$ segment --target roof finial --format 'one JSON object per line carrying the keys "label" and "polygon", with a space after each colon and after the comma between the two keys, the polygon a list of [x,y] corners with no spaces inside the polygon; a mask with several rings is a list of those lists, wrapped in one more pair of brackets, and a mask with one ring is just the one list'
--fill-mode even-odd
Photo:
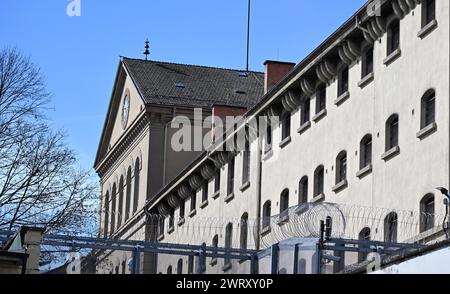
{"label": "roof finial", "polygon": [[150,54],[149,47],[150,49],[148,38],[145,43],[145,50],[143,54],[145,55],[145,60],[148,60],[148,55]]}

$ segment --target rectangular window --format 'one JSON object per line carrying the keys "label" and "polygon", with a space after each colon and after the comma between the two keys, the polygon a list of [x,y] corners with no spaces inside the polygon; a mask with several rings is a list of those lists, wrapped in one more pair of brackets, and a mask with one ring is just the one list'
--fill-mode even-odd
{"label": "rectangular window", "polygon": [[195,210],[196,208],[196,194],[194,191],[194,193],[191,197],[191,212]]}
{"label": "rectangular window", "polygon": [[400,48],[400,21],[397,19],[392,22],[389,28],[388,33],[388,49],[387,56],[391,55],[394,51]]}
{"label": "rectangular window", "polygon": [[310,121],[310,99],[308,98],[306,99],[304,99],[301,106],[301,125],[303,125],[308,122]]}
{"label": "rectangular window", "polygon": [[208,181],[205,181],[202,188],[202,203],[206,202],[208,199],[208,183],[209,185]]}
{"label": "rectangular window", "polygon": [[430,23],[434,20],[435,20],[436,15],[436,11],[435,0],[424,0],[422,3],[422,27],[424,27]]}
{"label": "rectangular window", "polygon": [[338,80],[338,97],[339,97],[348,91],[349,83],[349,69],[347,65],[346,65],[340,70]]}
{"label": "rectangular window", "polygon": [[169,216],[169,228],[173,228],[174,227],[174,223],[175,217],[174,210],[172,210]]}
{"label": "rectangular window", "polygon": [[267,123],[266,130],[266,141],[265,139],[266,151],[267,151],[271,150],[272,144],[272,132],[271,119],[267,119],[266,122]]}
{"label": "rectangular window", "polygon": [[245,183],[249,182],[250,170],[250,157],[251,153],[250,152],[250,148],[248,140],[247,139],[245,145],[245,149],[243,152],[243,169],[242,180],[242,184],[247,184]]}
{"label": "rectangular window", "polygon": [[215,192],[216,193],[220,192],[220,169],[218,169],[215,174],[214,180],[214,184]]}
{"label": "rectangular window", "polygon": [[282,140],[283,140],[287,139],[290,135],[291,131],[291,114],[288,112],[287,112],[283,114],[281,125],[282,123]]}
{"label": "rectangular window", "polygon": [[362,70],[362,79],[373,72],[373,56],[374,52],[373,51],[373,47],[371,47],[365,50],[363,57]]}
{"label": "rectangular window", "polygon": [[228,172],[227,191],[227,195],[232,195],[230,194],[234,193],[234,186],[235,168],[235,157],[233,156],[228,163]]}
{"label": "rectangular window", "polygon": [[316,114],[317,114],[323,110],[326,109],[326,86],[324,85],[322,85],[318,87],[316,95]]}
{"label": "rectangular window", "polygon": [[179,220],[184,219],[185,215],[185,201],[183,200],[181,200],[180,205],[180,210],[179,212],[180,216],[179,216],[180,218],[181,219]]}

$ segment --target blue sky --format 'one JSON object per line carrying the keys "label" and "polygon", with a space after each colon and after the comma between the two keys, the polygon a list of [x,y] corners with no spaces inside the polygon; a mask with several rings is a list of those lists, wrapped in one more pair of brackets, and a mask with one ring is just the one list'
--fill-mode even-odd
{"label": "blue sky", "polygon": [[[68,136],[67,143],[79,155],[81,167],[92,168],[108,105],[120,56],[142,58],[144,41],[148,37],[151,44],[150,59],[173,62],[239,69],[245,68],[246,44],[247,0],[130,0],[126,1],[108,0],[81,0],[81,17],[70,17],[65,13],[70,0],[0,0],[0,48],[13,45],[30,57],[42,70],[47,79],[48,90],[54,95],[48,115],[56,129],[64,129]],[[298,62],[319,44],[366,2],[365,0],[252,0],[252,24],[250,70],[263,71],[263,62],[268,59]]]}

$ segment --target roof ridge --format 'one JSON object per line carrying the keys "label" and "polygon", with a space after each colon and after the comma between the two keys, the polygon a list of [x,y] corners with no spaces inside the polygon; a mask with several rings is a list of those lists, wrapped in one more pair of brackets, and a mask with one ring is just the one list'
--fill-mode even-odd
{"label": "roof ridge", "polygon": [[151,60],[147,60],[136,58],[123,57],[125,56],[121,57],[124,59],[133,60],[144,62],[158,63],[176,65],[188,66],[204,68],[213,69],[223,70],[239,72],[247,72],[257,74],[264,74],[264,72],[254,71],[247,71],[243,69],[234,69],[230,68],[216,67],[203,65],[199,65],[183,63],[169,62],[165,61]]}

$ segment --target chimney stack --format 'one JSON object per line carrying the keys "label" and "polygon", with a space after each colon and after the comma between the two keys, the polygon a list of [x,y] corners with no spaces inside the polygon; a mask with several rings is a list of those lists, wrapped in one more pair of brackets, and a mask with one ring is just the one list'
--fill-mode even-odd
{"label": "chimney stack", "polygon": [[265,68],[264,83],[264,95],[268,92],[288,74],[292,70],[295,65],[295,63],[284,62],[267,60],[264,64]]}

